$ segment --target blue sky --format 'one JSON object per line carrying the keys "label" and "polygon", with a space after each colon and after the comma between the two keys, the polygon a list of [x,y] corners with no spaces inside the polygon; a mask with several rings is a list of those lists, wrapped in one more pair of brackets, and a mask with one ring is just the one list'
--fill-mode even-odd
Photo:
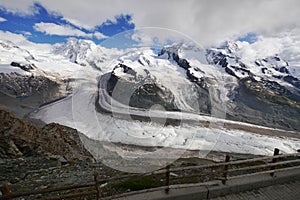
{"label": "blue sky", "polygon": [[[8,12],[4,7],[0,8],[0,17],[4,19],[0,24],[0,30],[7,31],[11,32],[25,35],[28,40],[33,42],[40,43],[48,43],[52,44],[60,42],[65,42],[67,38],[72,37],[82,38],[86,39],[90,39],[99,44],[100,43],[111,36],[127,30],[131,30],[135,28],[135,26],[131,21],[131,15],[121,14],[115,17],[115,19],[108,19],[103,23],[94,27],[91,31],[75,25],[69,22],[63,18],[63,16],[53,13],[48,12],[42,5],[38,4],[34,4],[34,15],[21,15],[16,13]],[[55,32],[55,28],[60,30],[64,28],[70,31],[62,35],[62,31],[58,32]],[[100,37],[95,36],[98,34]]]}
{"label": "blue sky", "polygon": [[254,33],[251,32],[243,36],[238,38],[237,40],[241,41],[245,41],[251,44],[251,43],[255,43],[253,42],[257,41],[257,35]]}

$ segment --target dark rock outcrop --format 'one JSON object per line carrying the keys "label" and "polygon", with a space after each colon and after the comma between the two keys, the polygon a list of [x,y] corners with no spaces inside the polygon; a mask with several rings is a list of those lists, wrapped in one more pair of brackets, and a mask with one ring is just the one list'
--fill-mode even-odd
{"label": "dark rock outcrop", "polygon": [[54,96],[54,94],[59,92],[59,83],[52,80],[48,78],[43,76],[25,75],[21,75],[17,73],[13,73],[7,74],[0,73],[0,91],[10,96],[14,96],[18,98],[31,96],[36,95],[50,96]]}
{"label": "dark rock outcrop", "polygon": [[244,78],[239,81],[239,86],[235,90],[235,94],[232,98],[232,104],[234,104],[234,109],[229,108],[227,111],[227,118],[238,121],[246,122],[259,125],[287,130],[299,131],[300,129],[299,121],[300,115],[300,110],[299,97],[277,83],[275,82],[265,80],[257,81],[253,78],[249,77],[248,78]]}
{"label": "dark rock outcrop", "polygon": [[283,80],[291,84],[297,88],[300,89],[300,80],[297,78],[290,75],[286,75],[288,76],[283,77]]}
{"label": "dark rock outcrop", "polygon": [[71,80],[65,79],[51,79],[45,76],[23,75],[16,73],[10,73],[8,74],[0,73],[0,106],[5,109],[13,112],[17,117],[22,118],[26,117],[29,113],[38,108],[44,104],[54,101],[63,97],[70,91],[69,84]]}
{"label": "dark rock outcrop", "polygon": [[[155,78],[150,74],[148,70],[144,69],[144,75],[139,74],[130,67],[123,64],[118,64],[114,69],[111,74],[109,81],[108,79],[107,89],[110,95],[116,100],[128,106],[149,109],[154,105],[158,104],[163,106],[167,110],[178,110],[174,102],[174,97],[171,91],[164,87],[164,86],[157,83]],[[122,74],[127,74],[126,78],[120,75],[115,73],[115,70],[121,70]]]}
{"label": "dark rock outcrop", "polygon": [[10,65],[15,67],[19,67],[21,69],[25,71],[29,71],[28,72],[34,69],[34,67],[35,69],[34,64],[24,64],[16,62],[11,62],[11,64]]}

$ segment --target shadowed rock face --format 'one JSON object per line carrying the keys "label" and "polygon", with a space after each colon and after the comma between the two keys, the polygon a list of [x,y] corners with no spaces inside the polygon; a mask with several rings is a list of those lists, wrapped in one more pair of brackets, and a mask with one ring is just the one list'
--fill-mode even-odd
{"label": "shadowed rock face", "polygon": [[291,130],[295,130],[299,131],[300,129],[299,118],[300,120],[300,111],[299,96],[292,93],[279,85],[275,82],[265,81],[260,82],[256,81],[252,78],[245,78],[240,80],[239,85],[234,92],[236,92],[233,98],[234,109],[227,109],[227,117],[234,120],[248,122],[255,124],[271,127],[284,129]]}
{"label": "shadowed rock face", "polygon": [[[136,72],[131,68],[123,64],[118,64],[114,69],[111,74],[109,81],[108,79],[107,89],[110,95],[115,99],[124,104],[129,106],[134,107],[149,109],[153,106],[157,104],[161,105],[167,110],[179,110],[174,103],[174,97],[171,91],[166,88],[162,85],[158,84],[153,76],[145,68],[145,76],[138,76]],[[121,69],[123,73],[130,75],[130,78],[124,78],[116,75],[115,70],[117,69]]]}
{"label": "shadowed rock face", "polygon": [[26,118],[28,114],[43,105],[64,97],[68,92],[70,90],[69,85],[70,80],[56,79],[55,81],[47,77],[42,76],[28,75],[23,75],[16,73],[12,73],[8,74],[0,73],[0,107],[12,111],[16,117],[22,118]]}
{"label": "shadowed rock face", "polygon": [[55,96],[55,94],[59,92],[59,85],[58,83],[53,81],[46,77],[40,76],[18,75],[20,74],[14,73],[6,74],[0,73],[0,91],[8,95],[13,96],[17,98],[23,98],[35,95],[40,95],[46,98],[48,97]]}
{"label": "shadowed rock face", "polygon": [[93,158],[86,149],[82,145],[78,133],[75,129],[69,128],[58,124],[52,123],[47,125],[40,129],[35,127],[31,123],[15,118],[13,114],[0,108],[0,142],[0,158],[15,158],[23,156],[27,156],[48,155],[57,156],[61,159],[67,161],[86,160],[90,160]]}
{"label": "shadowed rock face", "polygon": [[129,105],[133,107],[145,108],[148,109],[157,104],[162,105],[167,110],[178,110],[174,103],[174,98],[172,95],[172,93],[162,86],[157,85],[154,81],[153,83],[148,83],[141,86],[136,89],[130,98]]}
{"label": "shadowed rock face", "polygon": [[[149,108],[156,104],[162,105],[166,110],[172,111],[180,110],[178,103],[178,96],[174,95],[171,89],[163,85],[152,73],[148,71],[147,64],[151,66],[151,61],[144,58],[138,58],[140,59],[144,59],[145,62],[138,60],[140,64],[139,69],[135,72],[135,67],[131,68],[130,63],[128,66],[120,63],[112,70],[111,77],[108,82],[107,90],[113,98],[127,105],[134,107],[150,109]],[[189,81],[192,82],[191,86],[195,90],[186,90],[178,92],[180,93],[186,93],[186,96],[197,96],[199,99],[193,99],[192,103],[188,97],[186,100],[191,107],[195,108],[194,112],[198,112],[210,114],[211,110],[211,106],[209,90],[207,82],[209,82],[209,78],[196,76],[193,72],[203,72],[198,68],[191,67],[190,63],[186,59],[179,56],[177,48],[167,47],[162,49],[158,56],[158,57],[167,55],[168,59],[176,62],[179,67],[185,70],[186,76]],[[128,91],[128,88],[135,88],[129,95],[130,99],[129,103],[124,101],[124,99],[114,95],[113,92],[116,88],[117,84],[117,88],[122,87],[121,91]],[[160,73],[164,74],[164,70]],[[183,82],[182,84],[187,84]]]}

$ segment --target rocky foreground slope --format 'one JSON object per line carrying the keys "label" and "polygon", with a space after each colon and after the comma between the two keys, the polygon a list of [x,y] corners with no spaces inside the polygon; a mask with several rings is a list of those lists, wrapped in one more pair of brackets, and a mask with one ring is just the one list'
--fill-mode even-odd
{"label": "rocky foreground slope", "polygon": [[70,128],[54,123],[46,125],[42,128],[38,128],[33,125],[29,122],[24,121],[14,117],[12,113],[7,111],[0,108],[0,141],[1,139],[0,148],[0,156],[2,159],[7,158],[13,158],[35,156],[44,156],[42,155],[57,157],[62,161],[69,162],[81,160],[92,160],[92,157],[86,149],[82,146],[78,133],[75,129]]}
{"label": "rocky foreground slope", "polygon": [[[38,128],[30,123],[17,118],[10,112],[0,108],[0,178],[0,185],[7,183],[12,192],[30,191],[40,189],[50,188],[87,182],[89,183],[93,181],[93,176],[94,172],[100,173],[101,179],[109,178],[119,176],[126,174],[106,166],[100,162],[96,162],[89,152],[83,147],[78,132],[74,129],[70,128],[54,123],[46,125],[42,128]],[[181,159],[172,164],[175,166],[181,166],[212,163],[212,161],[194,158],[189,158],[198,156],[198,152],[187,151],[185,155],[186,159]],[[127,191],[125,185],[124,187],[103,191],[104,195]],[[223,160],[225,154],[213,152],[207,157],[214,160]],[[141,148],[134,146],[128,146],[119,144],[120,148],[135,150],[148,150],[145,148]],[[254,157],[250,155],[242,155],[234,154],[233,159],[239,158]],[[36,199],[37,196],[25,198],[26,199]]]}

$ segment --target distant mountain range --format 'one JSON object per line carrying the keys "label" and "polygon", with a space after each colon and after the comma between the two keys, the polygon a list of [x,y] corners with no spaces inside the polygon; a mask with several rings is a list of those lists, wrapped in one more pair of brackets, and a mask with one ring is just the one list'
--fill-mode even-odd
{"label": "distant mountain range", "polygon": [[[8,103],[10,98],[23,98],[23,106],[25,110],[21,116],[36,109],[43,104],[65,96],[71,92],[71,84],[74,79],[78,78],[78,74],[87,70],[100,74],[111,73],[107,89],[110,95],[117,100],[132,107],[148,109],[158,104],[170,111],[185,111],[210,115],[212,107],[221,102],[226,102],[226,119],[251,123],[265,126],[290,130],[300,130],[300,81],[296,74],[290,69],[289,62],[278,55],[264,56],[250,60],[241,56],[239,44],[232,42],[227,42],[218,47],[202,49],[192,45],[182,44],[176,44],[163,47],[157,55],[149,48],[140,48],[121,50],[104,48],[87,40],[69,39],[67,43],[54,45],[47,49],[42,49],[38,46],[32,50],[17,45],[9,41],[0,41],[0,81],[1,85],[0,90],[1,95],[5,95],[0,102],[1,106],[14,110],[13,105]],[[130,92],[128,99],[116,93],[116,89]],[[33,97],[41,100],[31,106],[29,99]],[[23,109],[19,104],[18,109]],[[128,88],[135,88],[129,91]]]}

